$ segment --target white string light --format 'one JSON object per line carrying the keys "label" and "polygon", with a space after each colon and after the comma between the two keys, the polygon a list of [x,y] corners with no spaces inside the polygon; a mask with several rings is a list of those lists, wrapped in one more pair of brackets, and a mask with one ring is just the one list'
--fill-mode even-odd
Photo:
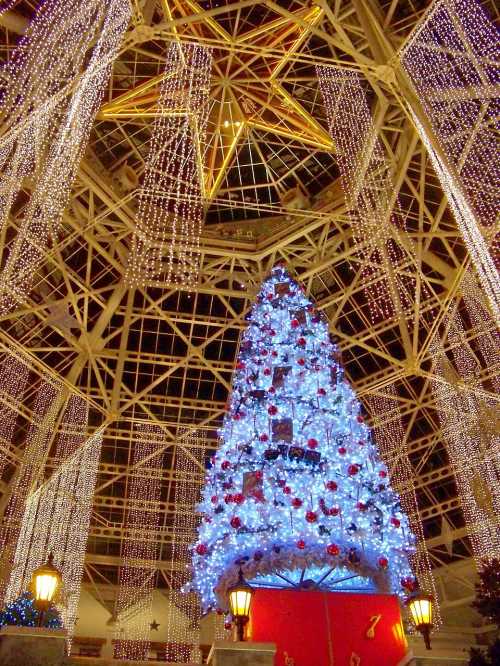
{"label": "white string light", "polygon": [[482,356],[482,367],[487,368],[492,374],[490,380],[493,390],[496,394],[500,393],[500,336],[492,321],[484,294],[477,282],[476,278],[470,271],[463,276],[461,283],[461,290],[464,303],[475,335],[474,339]]}
{"label": "white string light", "polygon": [[53,431],[58,408],[57,396],[61,388],[47,382],[43,382],[38,392],[33,408],[30,426],[27,433],[23,459],[11,485],[11,494],[4,513],[3,521],[0,527],[0,554],[2,569],[6,574],[0,581],[0,607],[2,607],[4,598],[7,580],[11,568],[27,497],[34,489],[36,483],[41,479],[45,463],[49,439]]}
{"label": "white string light", "polygon": [[500,322],[500,286],[495,260],[499,250],[497,218],[500,202],[498,191],[499,158],[496,119],[498,115],[498,97],[492,92],[499,78],[500,42],[498,32],[479,4],[472,0],[438,0],[423,23],[411,38],[401,54],[401,62],[412,82],[444,157],[439,156],[421,122],[413,115],[414,122],[427,150],[457,222],[484,290],[487,294],[498,326]]}
{"label": "white string light", "polygon": [[119,588],[115,605],[116,635],[114,657],[118,659],[139,660],[147,660],[150,642],[149,635],[156,569],[150,564],[157,559],[159,543],[151,539],[151,532],[158,529],[160,516],[157,506],[161,492],[161,477],[159,473],[162,468],[163,453],[156,453],[163,434],[160,427],[150,423],[135,423],[133,429],[135,445],[131,465],[134,472],[129,485],[127,500],[129,507],[126,520],[127,536],[123,544],[122,561],[119,572]]}
{"label": "white string light", "polygon": [[5,1],[0,4],[0,15],[1,15],[14,8],[15,6],[21,0],[3,0]]}
{"label": "white string light", "polygon": [[0,445],[3,451],[0,457],[0,479],[1,479],[9,461],[8,451],[10,451],[10,446],[17,418],[17,406],[21,403],[28,377],[28,366],[11,353],[7,351],[2,360],[0,367]]}
{"label": "white string light", "polygon": [[[449,318],[447,339],[450,351],[446,353],[441,342],[434,340],[432,348],[436,379],[432,383],[438,414],[456,481],[465,520],[468,529],[474,555],[480,566],[482,558],[500,556],[500,533],[498,529],[498,517],[500,510],[500,432],[498,414],[498,404],[492,395],[490,399],[484,390],[479,398],[474,389],[481,388],[480,366],[467,341],[464,327],[458,309]],[[490,352],[489,359],[498,364],[498,351],[491,353],[493,340],[488,343],[487,334],[483,334],[482,348]],[[472,306],[467,303],[469,295],[465,300],[469,314]],[[470,280],[465,291],[471,289]]]}
{"label": "white string light", "polygon": [[175,508],[171,563],[171,588],[169,594],[169,611],[167,625],[167,660],[180,663],[201,663],[201,655],[199,651],[201,608],[199,600],[196,594],[186,589],[186,585],[190,579],[191,561],[190,546],[195,541],[198,522],[196,507],[201,498],[201,478],[204,474],[205,441],[199,432],[190,431],[181,435],[176,449],[174,503]]}
{"label": "white string light", "polygon": [[88,403],[84,398],[76,394],[72,394],[68,400],[62,418],[54,453],[54,457],[58,462],[63,461],[76,452],[85,443],[88,420]]}
{"label": "white string light", "polygon": [[143,184],[140,192],[137,219],[126,276],[127,282],[132,285],[144,285],[146,281],[159,276],[162,272],[163,261],[166,256],[166,282],[180,285],[189,290],[197,282],[199,267],[199,242],[204,213],[202,199],[203,183],[202,157],[208,117],[208,95],[212,61],[211,50],[196,44],[181,44],[174,41],[167,50],[165,74],[161,86],[159,104],[162,113],[154,122]]}
{"label": "white string light", "polygon": [[401,416],[394,386],[389,384],[382,393],[371,396],[368,401],[376,420],[374,427],[374,437],[383,459],[388,469],[392,487],[399,494],[402,507],[409,520],[410,527],[416,538],[415,549],[409,556],[411,566],[421,588],[434,597],[435,601],[435,627],[440,626],[441,620],[439,602],[430,559],[426,544],[422,522],[419,515],[416,493],[414,488],[412,467],[408,455],[407,443],[401,421]]}
{"label": "white string light", "polygon": [[[70,191],[111,71],[112,63],[129,22],[130,8],[128,0],[108,0],[102,3],[95,0],[58,0],[40,9],[9,69],[11,80],[2,113],[9,116],[11,123],[24,125],[24,130],[1,150],[0,158],[4,163],[4,176],[1,183],[0,218],[4,224],[27,175],[33,175],[34,185],[16,237],[11,243],[7,260],[0,276],[0,313],[5,313],[24,300],[32,285],[33,275],[41,261],[49,239],[57,236]],[[79,76],[76,87],[58,108],[46,104],[62,85]],[[33,108],[45,110],[33,116]],[[90,47],[92,52],[87,66],[86,61]]]}
{"label": "white string light", "polygon": [[405,231],[402,209],[394,189],[392,170],[376,131],[360,76],[356,71],[336,67],[316,66],[317,74],[326,109],[329,131],[334,141],[354,239],[359,248],[365,290],[372,319],[387,318],[401,312],[413,302],[416,276],[406,280],[397,270],[404,262],[415,268],[416,258],[403,249],[404,245],[397,240]]}
{"label": "white string light", "polygon": [[73,636],[80,591],[92,504],[102,443],[102,429],[100,429],[80,448],[63,463],[50,479],[28,497],[14,559],[14,563],[6,595],[6,602],[15,600],[28,587],[33,571],[46,562],[49,553],[53,553],[55,566],[60,570],[62,577],[62,595],[60,610],[69,645]]}
{"label": "white string light", "polygon": [[487,244],[478,226],[476,217],[461,189],[456,186],[456,182],[447,170],[433,148],[430,139],[415,114],[411,111],[412,119],[429,156],[443,189],[458,226],[466,244],[476,271],[489,301],[491,310],[497,324],[500,325],[500,283],[498,277],[498,273],[488,249]]}

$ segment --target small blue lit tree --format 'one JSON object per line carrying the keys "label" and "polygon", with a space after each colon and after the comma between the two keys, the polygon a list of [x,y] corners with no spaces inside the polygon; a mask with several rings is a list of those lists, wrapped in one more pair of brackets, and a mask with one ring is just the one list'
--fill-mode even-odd
{"label": "small blue lit tree", "polygon": [[248,327],[242,337],[227,413],[220,433],[222,443],[209,468],[199,510],[201,517],[197,541],[193,549],[193,589],[200,594],[204,610],[224,606],[228,588],[235,582],[240,565],[246,578],[257,586],[319,587],[334,590],[401,592],[412,587],[413,580],[407,557],[414,549],[414,539],[396,494],[391,489],[387,469],[381,460],[363,416],[361,407],[349,383],[344,379],[339,351],[329,335],[328,324],[284,268],[278,265],[264,283],[249,317]]}
{"label": "small blue lit tree", "polygon": [[[32,627],[39,626],[40,612],[35,608],[33,595],[29,592],[25,592],[14,601],[6,605],[4,609],[0,612],[0,628],[6,625]],[[63,625],[60,614],[53,603],[43,615],[42,620],[42,626],[53,629],[61,629]]]}

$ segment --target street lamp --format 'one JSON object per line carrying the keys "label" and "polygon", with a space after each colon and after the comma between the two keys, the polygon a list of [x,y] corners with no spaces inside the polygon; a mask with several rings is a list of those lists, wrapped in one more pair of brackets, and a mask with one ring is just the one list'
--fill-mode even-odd
{"label": "street lamp", "polygon": [[423,636],[426,649],[431,650],[430,638],[430,634],[433,627],[433,606],[434,598],[429,594],[417,590],[410,595],[406,602],[408,608],[415,627]]}
{"label": "street lamp", "polygon": [[53,553],[50,553],[46,564],[41,566],[33,571],[31,583],[31,590],[34,596],[34,606],[39,612],[39,626],[42,626],[43,615],[49,608],[56,596],[62,582],[62,577],[60,572],[53,564]]}
{"label": "street lamp", "polygon": [[253,588],[245,581],[241,567],[240,567],[238,580],[237,583],[228,589],[230,610],[234,621],[237,627],[237,639],[244,642],[244,628],[249,619],[249,611],[253,592]]}

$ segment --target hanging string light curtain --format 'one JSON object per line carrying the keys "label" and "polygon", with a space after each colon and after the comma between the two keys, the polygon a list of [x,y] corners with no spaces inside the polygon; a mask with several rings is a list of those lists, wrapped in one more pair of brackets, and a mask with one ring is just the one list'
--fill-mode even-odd
{"label": "hanging string light curtain", "polygon": [[[477,355],[469,344],[459,309],[457,308],[451,312],[447,323],[446,348],[442,341],[436,338],[432,346],[435,379],[432,383],[439,419],[456,480],[464,516],[469,533],[474,554],[479,564],[483,558],[500,556],[500,533],[498,527],[498,517],[500,510],[500,425],[497,395],[488,391],[482,386],[480,365]],[[485,326],[487,320],[481,314],[477,300],[472,300],[470,295],[471,285],[466,283],[464,299],[468,317],[481,317],[483,323],[479,333],[478,351],[496,368],[500,365],[500,355],[496,331],[488,332]]]}
{"label": "hanging string light curtain", "polygon": [[178,285],[188,290],[196,284],[199,270],[199,244],[204,215],[203,202],[203,147],[205,143],[212,58],[210,50],[197,44],[182,44],[174,41],[167,50],[165,72],[160,91],[159,106],[161,112],[154,123],[140,196],[136,222],[126,274],[127,283],[142,287],[147,281],[164,274],[164,281]]}
{"label": "hanging string light curtain", "polygon": [[128,0],[58,0],[42,5],[7,70],[7,88],[1,115],[12,128],[0,145],[0,161],[3,165],[3,176],[0,183],[0,222],[5,225],[21,189],[27,185],[25,177],[30,176],[30,198],[19,221],[17,234],[9,246],[7,260],[0,276],[0,312],[5,313],[24,300],[32,287],[33,275],[40,263],[50,238],[56,239],[75,176],[111,72],[112,64],[129,22],[130,8]]}
{"label": "hanging string light curtain", "polygon": [[438,0],[432,7],[425,20],[409,40],[401,54],[400,60],[416,91],[439,150],[435,150],[433,140],[424,126],[414,115],[414,122],[427,150],[450,205],[498,324],[500,320],[500,285],[495,259],[499,257],[500,242],[497,219],[500,202],[498,183],[500,164],[497,123],[500,108],[498,95],[495,91],[500,75],[500,38],[497,30],[479,4],[473,0]]}
{"label": "hanging string light curtain", "polygon": [[368,399],[371,410],[376,419],[374,426],[374,437],[383,459],[388,468],[391,484],[400,497],[402,507],[409,520],[410,527],[416,539],[415,552],[410,555],[410,564],[421,588],[435,598],[436,627],[441,621],[437,592],[430,559],[424,535],[422,522],[419,515],[418,506],[413,480],[413,471],[408,455],[408,448],[402,425],[399,405],[393,384]]}
{"label": "hanging string light curtain", "polygon": [[59,405],[58,397],[61,387],[48,382],[43,382],[38,391],[32,411],[30,426],[27,433],[23,459],[11,484],[11,492],[0,527],[0,570],[3,576],[0,582],[0,607],[3,607],[6,585],[12,564],[26,502],[28,496],[33,490],[37,481],[42,479],[50,438],[53,432]]}
{"label": "hanging string light curtain", "polygon": [[354,240],[359,249],[359,255],[366,296],[369,303],[372,321],[393,316],[400,313],[413,302],[416,278],[403,278],[400,270],[405,263],[405,275],[416,269],[415,257],[407,254],[398,238],[405,232],[404,219],[395,189],[391,167],[377,134],[368,104],[361,76],[357,72],[337,67],[317,66],[317,76],[325,105],[329,130],[335,144]]}
{"label": "hanging string light curtain", "polygon": [[33,571],[46,562],[49,553],[53,553],[55,564],[62,574],[62,596],[60,607],[64,626],[70,644],[74,629],[80,591],[93,497],[102,442],[102,428],[62,464],[53,476],[28,497],[22,521],[6,598],[7,602],[14,600],[28,587]]}
{"label": "hanging string light curtain", "polygon": [[56,464],[65,460],[79,449],[85,443],[88,423],[88,419],[89,409],[87,401],[81,396],[76,394],[71,394],[68,399],[62,417],[58,436],[54,452],[54,457]]}
{"label": "hanging string light curtain", "polygon": [[28,366],[12,353],[9,351],[4,354],[0,364],[0,478],[1,480],[9,461],[12,462],[11,442],[18,415],[18,406],[21,405],[28,378]]}
{"label": "hanging string light curtain", "polygon": [[182,663],[201,663],[201,656],[199,652],[201,608],[197,595],[186,588],[190,580],[191,556],[190,548],[196,539],[196,530],[198,523],[197,505],[201,498],[201,488],[204,477],[205,443],[203,436],[198,432],[189,431],[181,434],[176,448],[174,502],[175,511],[172,549],[169,600],[169,610],[167,622],[167,661]]}
{"label": "hanging string light curtain", "polygon": [[463,277],[461,283],[461,292],[467,315],[475,335],[475,342],[481,357],[480,361],[483,368],[488,369],[489,376],[487,381],[490,385],[493,393],[500,394],[500,336],[490,314],[487,300],[474,274],[469,270]]}
{"label": "hanging string light curtain", "polygon": [[127,496],[128,509],[122,555],[122,564],[119,570],[119,587],[115,606],[116,630],[115,651],[114,655],[116,659],[147,660],[149,645],[149,634],[156,570],[153,564],[157,559],[159,543],[157,537],[160,515],[157,505],[161,494],[161,474],[163,454],[158,452],[159,444],[163,439],[163,433],[159,426],[147,423],[135,423],[133,428],[135,444],[131,465],[134,472],[131,478]]}

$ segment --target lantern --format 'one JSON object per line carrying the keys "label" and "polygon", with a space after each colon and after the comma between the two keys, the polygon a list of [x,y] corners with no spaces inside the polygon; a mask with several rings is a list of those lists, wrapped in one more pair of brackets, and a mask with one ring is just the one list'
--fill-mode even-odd
{"label": "lantern", "polygon": [[50,553],[47,563],[36,569],[32,575],[31,586],[31,590],[34,596],[34,603],[35,607],[40,613],[39,624],[42,625],[43,613],[47,611],[54,600],[62,582],[62,577],[60,572],[53,564],[53,554]]}
{"label": "lantern", "polygon": [[244,628],[249,618],[249,613],[251,601],[253,593],[253,588],[245,581],[241,567],[240,566],[238,582],[228,590],[230,610],[237,628],[237,640],[244,641]]}
{"label": "lantern", "polygon": [[433,602],[434,600],[432,596],[421,591],[417,590],[411,595],[406,602],[412,620],[416,628],[423,636],[427,650],[431,650],[430,639],[430,634],[433,627]]}

